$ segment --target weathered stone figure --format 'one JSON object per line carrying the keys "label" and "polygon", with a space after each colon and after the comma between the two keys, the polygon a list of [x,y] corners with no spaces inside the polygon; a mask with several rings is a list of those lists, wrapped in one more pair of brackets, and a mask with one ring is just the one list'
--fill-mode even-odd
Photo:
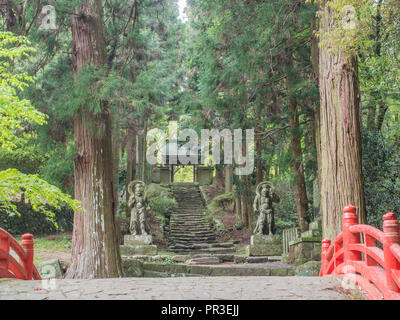
{"label": "weathered stone figure", "polygon": [[146,222],[147,210],[149,210],[147,199],[145,193],[145,183],[141,181],[132,181],[128,186],[128,191],[130,196],[128,204],[131,209],[130,230],[132,235],[148,235],[146,228]]}
{"label": "weathered stone figure", "polygon": [[257,186],[256,191],[256,195],[253,206],[255,214],[259,214],[256,226],[254,230],[253,234],[258,235],[273,235],[272,226],[274,214],[273,203],[276,203],[280,201],[279,197],[275,194],[273,192],[272,186],[267,182],[262,182]]}

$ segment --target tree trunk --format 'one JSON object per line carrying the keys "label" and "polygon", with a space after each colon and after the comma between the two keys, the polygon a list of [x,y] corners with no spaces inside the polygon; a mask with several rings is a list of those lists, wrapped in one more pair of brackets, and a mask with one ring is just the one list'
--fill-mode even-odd
{"label": "tree trunk", "polygon": [[262,133],[262,128],[259,127],[258,122],[259,121],[255,120],[255,124],[256,132],[259,135],[256,135],[256,154],[257,160],[256,169],[257,167],[256,176],[256,185],[257,185],[263,181],[263,168],[262,149],[262,139],[261,139],[259,134]]}
{"label": "tree trunk", "polygon": [[229,193],[232,192],[232,165],[225,165],[225,193]]}
{"label": "tree trunk", "polygon": [[224,183],[224,176],[223,167],[220,165],[216,165],[215,177],[214,178],[213,184],[216,188],[220,189],[224,189],[225,188]]}
{"label": "tree trunk", "polygon": [[145,120],[144,125],[143,134],[141,144],[141,180],[146,183],[147,177],[147,162],[146,158],[147,144],[147,124]]}
{"label": "tree trunk", "polygon": [[[313,108],[314,132],[314,141],[316,150],[317,162],[317,176],[314,180],[313,187],[313,207],[314,219],[321,217],[320,208],[320,191],[321,161],[321,152],[320,129],[320,110],[319,103],[315,103]],[[312,36],[311,41],[311,58],[315,83],[318,87],[319,77],[319,42],[315,32],[317,29],[316,20],[312,20],[311,25],[311,32]],[[318,11],[320,7],[318,3]]]}
{"label": "tree trunk", "polygon": [[384,120],[385,115],[388,109],[388,105],[383,101],[382,100],[379,106],[379,111],[377,120],[376,129],[377,131],[381,131]]}
{"label": "tree trunk", "polygon": [[[136,144],[137,136],[136,121],[132,118],[128,118],[127,123],[127,169],[125,189],[126,191],[126,202],[128,203],[129,199],[128,186],[130,182],[136,179],[136,158],[137,148]],[[129,217],[131,213],[127,205],[126,212],[126,216]]]}
{"label": "tree trunk", "polygon": [[[302,162],[301,135],[298,116],[297,111],[297,102],[290,98],[288,105],[289,109],[290,125],[290,135],[292,154],[292,170],[294,178],[294,188],[297,212],[298,217],[298,221],[301,231],[304,232],[308,230],[308,223],[306,219],[307,214],[308,210],[308,201],[304,174]],[[287,89],[289,93],[291,90],[291,84],[288,76],[287,83]]]}
{"label": "tree trunk", "polygon": [[376,103],[375,97],[373,100],[369,102],[371,104],[368,106],[367,119],[367,129],[371,131],[375,131],[375,127],[376,111],[376,107],[375,103]]}
{"label": "tree trunk", "polygon": [[[109,106],[106,101],[101,101],[103,113],[95,115],[90,110],[84,110],[74,118],[74,136],[75,146],[79,151],[74,165],[75,188],[75,198],[82,202],[82,211],[75,213],[72,243],[72,255],[71,264],[67,272],[66,278],[98,278],[119,277],[123,275],[115,218],[115,200],[113,194],[111,124]],[[73,60],[75,74],[87,64],[102,66],[106,60],[106,46],[104,36],[104,27],[102,13],[102,5],[100,0],[85,1],[72,18]],[[84,109],[84,101],[81,108]]]}
{"label": "tree trunk", "polygon": [[14,32],[16,31],[17,23],[17,18],[15,14],[13,8],[14,10],[13,3],[9,0],[0,0],[0,10],[5,19],[6,23],[6,27],[7,31]]}
{"label": "tree trunk", "polygon": [[[356,57],[347,57],[344,52],[331,52],[327,46],[322,46],[320,50],[319,61],[320,65],[319,72],[320,103],[319,124],[320,130],[321,174],[320,178],[321,208],[323,220],[323,236],[333,240],[341,230],[341,225],[343,208],[350,204],[356,206],[358,210],[359,222],[364,224],[366,220],[362,177],[361,136],[361,115],[360,92],[358,78],[358,63]],[[320,19],[320,31],[322,39],[335,22],[333,10],[327,7],[328,0],[324,0],[321,6]]]}
{"label": "tree trunk", "polygon": [[[242,215],[242,222],[244,227],[248,228],[249,226],[249,218],[248,203],[247,198],[245,192],[241,194],[241,202],[240,206]],[[252,233],[252,230],[249,230],[250,234]]]}
{"label": "tree trunk", "polygon": [[114,202],[115,208],[114,213],[116,214],[118,208],[119,202],[118,186],[119,184],[119,167],[120,155],[121,145],[120,132],[119,117],[117,114],[117,118],[113,119],[114,125],[114,127],[112,131],[112,154],[113,160],[112,158],[113,170],[113,190],[114,198],[115,204]]}

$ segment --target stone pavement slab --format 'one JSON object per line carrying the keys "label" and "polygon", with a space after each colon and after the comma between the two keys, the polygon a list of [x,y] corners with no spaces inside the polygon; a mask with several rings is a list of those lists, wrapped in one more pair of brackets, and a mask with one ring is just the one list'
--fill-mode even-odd
{"label": "stone pavement slab", "polygon": [[339,290],[340,284],[337,279],[329,277],[219,277],[147,278],[128,278],[108,279],[74,280],[31,281],[0,279],[0,300],[69,300],[84,299],[123,300],[196,300],[204,299],[209,300],[223,299],[236,300],[337,300],[349,299]]}

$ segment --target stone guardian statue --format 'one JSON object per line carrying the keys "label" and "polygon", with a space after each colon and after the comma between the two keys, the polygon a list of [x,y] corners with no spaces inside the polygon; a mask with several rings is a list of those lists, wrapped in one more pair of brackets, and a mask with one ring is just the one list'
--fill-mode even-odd
{"label": "stone guardian statue", "polygon": [[148,235],[146,228],[146,224],[147,212],[149,209],[145,189],[145,183],[142,181],[136,180],[131,182],[128,186],[128,191],[130,195],[128,204],[129,208],[131,208],[130,229],[131,234],[135,236],[138,235]]}
{"label": "stone guardian statue", "polygon": [[273,229],[272,231],[274,215],[273,203],[276,203],[280,201],[279,197],[273,192],[273,188],[270,183],[266,182],[261,182],[256,189],[256,195],[253,206],[255,215],[259,214],[258,215],[256,226],[253,232],[254,235],[266,235],[273,236]]}

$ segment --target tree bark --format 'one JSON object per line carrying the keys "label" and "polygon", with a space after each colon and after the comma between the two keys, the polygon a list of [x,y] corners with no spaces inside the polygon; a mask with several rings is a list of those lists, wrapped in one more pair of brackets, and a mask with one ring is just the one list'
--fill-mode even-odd
{"label": "tree bark", "polygon": [[[136,179],[136,161],[137,145],[136,147],[137,134],[136,121],[132,118],[128,118],[127,123],[127,171],[125,188],[126,192],[126,202],[128,203],[129,199],[128,186],[130,182]],[[126,212],[126,216],[129,217],[131,213],[127,205]]]}
{"label": "tree bark", "polygon": [[[360,93],[358,77],[358,65],[357,58],[353,56],[348,56],[342,51],[332,51],[325,45],[320,48],[319,62],[320,113],[319,114],[321,171],[320,182],[321,205],[323,228],[323,236],[333,240],[341,231],[341,225],[343,208],[350,204],[356,206],[358,210],[359,222],[364,224],[366,220],[363,186],[361,148],[362,144],[361,129],[361,114]],[[328,0],[324,0],[321,6],[320,15],[320,32],[322,39],[335,23],[334,13],[327,7]]]}
{"label": "tree bark", "polygon": [[376,128],[377,131],[381,131],[385,116],[386,113],[388,109],[388,105],[383,101],[382,100],[379,106],[379,109],[377,121]]}
{"label": "tree bark", "polygon": [[224,174],[223,167],[220,165],[216,165],[215,177],[214,178],[213,184],[216,188],[225,190],[224,189],[225,187]]}
{"label": "tree bark", "polygon": [[232,192],[232,165],[225,165],[225,175],[224,173],[225,179],[225,193],[229,193]]}
{"label": "tree bark", "polygon": [[[75,145],[78,150],[78,155],[75,161],[74,171],[75,183],[75,198],[82,202],[82,211],[75,213],[72,243],[72,255],[71,264],[67,272],[66,278],[100,278],[119,277],[123,275],[115,218],[115,200],[113,196],[111,122],[108,103],[101,100],[102,113],[94,115],[91,111],[83,109],[86,102],[82,102],[82,110],[74,119],[74,137]],[[102,5],[100,0],[84,1],[72,18],[73,60],[75,74],[86,65],[103,66],[106,60],[106,47],[104,35],[104,26],[102,14]]]}
{"label": "tree bark", "polygon": [[367,129],[371,131],[375,131],[375,127],[376,111],[376,104],[375,106],[376,101],[374,97],[373,101],[369,102],[371,104],[368,106],[367,119]]}
{"label": "tree bark", "polygon": [[120,157],[121,143],[120,134],[119,115],[117,115],[116,118],[112,119],[114,124],[114,126],[112,130],[112,154],[113,160],[112,158],[113,170],[113,193],[115,209],[114,212],[116,214],[119,204],[118,186],[119,184],[119,167]]}
{"label": "tree bark", "polygon": [[14,12],[15,8],[13,3],[9,0],[0,0],[0,11],[4,17],[6,22],[6,29],[11,32],[16,31],[17,23],[17,18]]}

